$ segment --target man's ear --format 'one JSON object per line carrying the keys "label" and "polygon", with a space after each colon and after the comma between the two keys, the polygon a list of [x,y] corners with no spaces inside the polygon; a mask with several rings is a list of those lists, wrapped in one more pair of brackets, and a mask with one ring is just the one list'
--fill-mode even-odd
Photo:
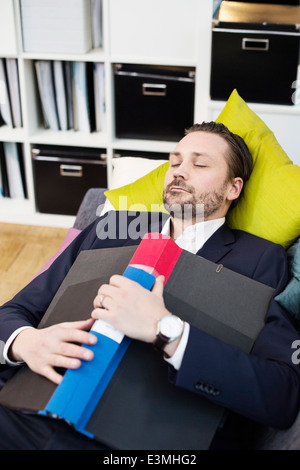
{"label": "man's ear", "polygon": [[230,201],[232,201],[238,198],[239,197],[243,187],[243,179],[239,177],[235,177],[231,182],[231,187],[228,193],[227,198]]}

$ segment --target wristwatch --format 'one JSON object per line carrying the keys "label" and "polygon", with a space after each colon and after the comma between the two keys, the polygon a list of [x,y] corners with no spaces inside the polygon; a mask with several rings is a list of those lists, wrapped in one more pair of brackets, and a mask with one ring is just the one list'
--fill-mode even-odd
{"label": "wristwatch", "polygon": [[184,322],[178,317],[172,314],[169,314],[160,319],[157,326],[156,338],[153,343],[154,347],[157,349],[163,350],[166,345],[174,341],[181,336],[184,326]]}

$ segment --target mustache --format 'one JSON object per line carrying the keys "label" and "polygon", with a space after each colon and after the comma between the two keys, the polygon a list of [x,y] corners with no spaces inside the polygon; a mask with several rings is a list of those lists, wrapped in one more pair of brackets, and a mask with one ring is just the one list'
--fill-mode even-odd
{"label": "mustache", "polygon": [[194,192],[194,188],[191,187],[184,183],[185,182],[179,179],[175,179],[170,183],[168,184],[165,190],[165,192],[167,192],[169,191],[171,187],[179,187],[193,194]]}

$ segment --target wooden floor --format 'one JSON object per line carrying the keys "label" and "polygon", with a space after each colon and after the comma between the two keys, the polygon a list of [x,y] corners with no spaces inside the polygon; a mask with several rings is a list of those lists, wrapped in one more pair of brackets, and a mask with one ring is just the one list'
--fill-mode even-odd
{"label": "wooden floor", "polygon": [[58,249],[63,241],[68,230],[61,228],[44,227],[13,224],[0,223],[0,306],[9,299],[29,282],[32,278],[51,257]]}

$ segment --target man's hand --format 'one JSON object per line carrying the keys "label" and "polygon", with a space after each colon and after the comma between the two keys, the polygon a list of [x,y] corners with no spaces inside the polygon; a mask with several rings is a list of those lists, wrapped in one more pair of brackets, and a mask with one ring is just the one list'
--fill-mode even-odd
{"label": "man's hand", "polygon": [[24,330],[16,337],[9,350],[9,355],[10,359],[17,362],[20,361],[26,362],[30,369],[39,374],[44,376],[53,382],[59,384],[63,377],[54,368],[76,369],[80,367],[82,359],[86,361],[93,359],[93,353],[82,345],[91,345],[97,343],[97,337],[89,331],[94,322],[93,318],[84,321],[70,322],[66,322],[42,329],[29,328]]}
{"label": "man's hand", "polygon": [[148,291],[137,283],[123,276],[115,275],[111,277],[109,284],[105,284],[100,287],[97,295],[94,300],[94,309],[92,313],[92,318],[105,320],[128,337],[146,342],[153,342],[156,336],[156,328],[159,319],[170,313],[165,307],[163,297],[163,276],[159,276],[156,280],[152,291]]}

